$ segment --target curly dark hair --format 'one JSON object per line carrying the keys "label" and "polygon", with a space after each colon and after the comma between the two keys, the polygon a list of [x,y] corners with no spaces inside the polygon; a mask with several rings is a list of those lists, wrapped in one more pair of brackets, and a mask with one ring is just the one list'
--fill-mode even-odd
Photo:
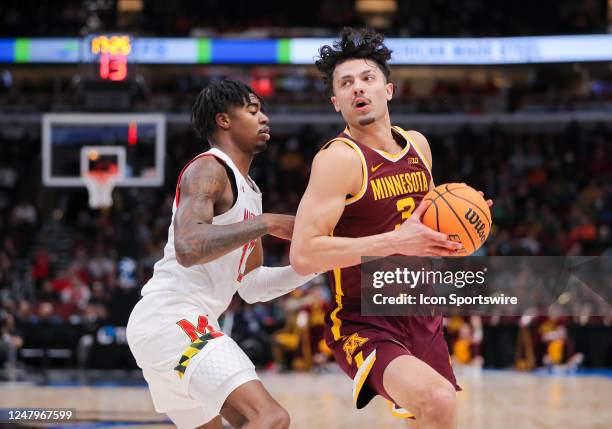
{"label": "curly dark hair", "polygon": [[318,69],[325,84],[329,96],[333,95],[333,73],[336,67],[345,61],[352,59],[369,59],[376,62],[388,81],[390,73],[388,62],[391,57],[392,51],[384,45],[384,35],[368,28],[355,29],[348,27],[344,27],[340,34],[340,40],[333,43],[333,46],[325,45],[319,49],[319,58],[314,62]]}
{"label": "curly dark hair", "polygon": [[263,100],[255,91],[243,82],[226,79],[220,81],[211,83],[200,92],[192,108],[191,121],[197,136],[204,139],[209,140],[216,129],[216,122],[215,118],[218,113],[227,113],[233,107],[241,107],[249,103],[251,94],[257,97],[263,107]]}

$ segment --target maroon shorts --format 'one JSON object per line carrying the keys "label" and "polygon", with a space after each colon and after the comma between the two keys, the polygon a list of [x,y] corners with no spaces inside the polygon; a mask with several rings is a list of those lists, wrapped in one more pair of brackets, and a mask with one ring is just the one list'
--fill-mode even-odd
{"label": "maroon shorts", "polygon": [[[334,353],[337,363],[353,381],[353,398],[358,409],[367,405],[374,396],[381,395],[393,404],[393,400],[385,390],[383,384],[383,374],[390,362],[402,355],[410,355],[416,357],[429,365],[450,382],[457,390],[461,390],[457,383],[451,366],[447,343],[443,334],[442,317],[403,317],[399,318],[379,317],[363,317],[357,314],[343,311],[341,319],[342,338],[335,341],[329,328],[326,333],[327,344]],[[410,417],[409,413],[393,413],[402,417]]]}

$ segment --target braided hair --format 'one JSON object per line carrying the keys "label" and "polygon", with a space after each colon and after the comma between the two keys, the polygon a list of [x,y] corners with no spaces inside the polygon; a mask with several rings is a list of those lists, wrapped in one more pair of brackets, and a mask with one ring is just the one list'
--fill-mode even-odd
{"label": "braided hair", "polygon": [[210,139],[217,127],[215,118],[218,113],[228,113],[232,107],[241,107],[249,103],[251,94],[258,98],[259,102],[263,104],[261,97],[249,86],[242,82],[226,79],[209,84],[201,91],[197,97],[192,109],[191,116],[191,121],[197,136],[203,139]]}

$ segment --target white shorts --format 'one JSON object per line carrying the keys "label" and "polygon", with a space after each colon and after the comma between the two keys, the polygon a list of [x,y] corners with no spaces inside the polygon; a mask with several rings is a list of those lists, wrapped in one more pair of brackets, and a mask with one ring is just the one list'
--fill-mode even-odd
{"label": "white shorts", "polygon": [[258,379],[252,362],[233,340],[221,332],[217,321],[210,312],[198,305],[180,300],[174,293],[159,293],[148,294],[141,299],[132,312],[127,326],[127,339],[131,350],[148,384],[156,411],[167,414],[179,428],[193,428],[208,422],[217,416],[230,393],[246,382]]}

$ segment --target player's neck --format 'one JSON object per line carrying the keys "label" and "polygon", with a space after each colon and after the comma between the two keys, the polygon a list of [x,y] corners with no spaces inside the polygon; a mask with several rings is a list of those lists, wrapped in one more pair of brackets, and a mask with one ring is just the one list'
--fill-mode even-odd
{"label": "player's neck", "polygon": [[394,153],[398,151],[398,143],[394,140],[391,129],[390,117],[388,115],[368,125],[362,126],[358,124],[352,124],[349,128],[350,135],[358,142],[374,149],[383,150],[390,153]]}
{"label": "player's neck", "polygon": [[225,153],[229,157],[240,172],[245,178],[248,177],[249,172],[251,163],[253,159],[253,153],[246,153],[242,151],[234,144],[230,142],[220,142],[215,145],[215,147]]}

